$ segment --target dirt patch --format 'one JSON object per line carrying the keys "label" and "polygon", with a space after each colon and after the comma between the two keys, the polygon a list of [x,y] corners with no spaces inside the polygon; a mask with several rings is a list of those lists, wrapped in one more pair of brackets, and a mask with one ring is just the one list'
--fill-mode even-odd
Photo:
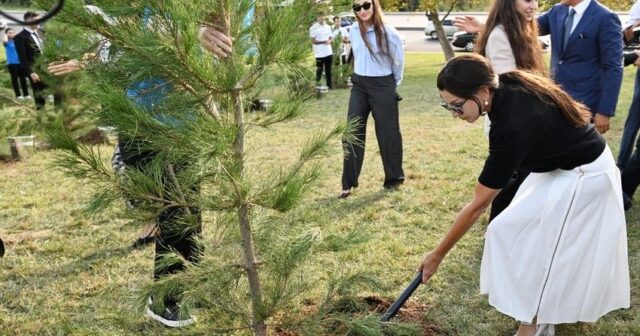
{"label": "dirt patch", "polygon": [[[445,335],[446,334],[444,330],[436,324],[430,323],[424,318],[430,308],[428,305],[418,303],[410,300],[407,301],[390,322],[403,322],[417,324],[422,328],[425,336]],[[362,299],[370,308],[371,311],[384,314],[393,303],[392,301],[376,296],[368,296]]]}
{"label": "dirt patch", "polygon": [[25,241],[29,241],[46,238],[50,237],[52,234],[52,230],[40,230],[38,231],[27,231],[19,233],[7,235],[3,233],[3,240],[7,243],[14,244],[19,243]]}
{"label": "dirt patch", "polygon": [[[409,300],[399,311],[395,317],[389,323],[410,323],[419,326],[424,336],[439,336],[448,335],[446,331],[436,324],[427,321],[425,317],[430,308],[427,304],[422,304]],[[393,302],[378,296],[367,296],[365,297],[359,297],[342,301],[337,303],[333,310],[342,313],[350,314],[373,313],[384,314]],[[309,300],[304,300],[303,314],[314,314],[317,310],[317,304]],[[280,336],[299,336],[296,333],[276,327],[275,330],[275,335]]]}

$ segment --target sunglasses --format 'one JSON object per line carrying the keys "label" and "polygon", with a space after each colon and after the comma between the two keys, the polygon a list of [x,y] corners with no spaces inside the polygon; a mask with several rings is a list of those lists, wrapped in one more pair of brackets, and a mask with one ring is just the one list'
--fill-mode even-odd
{"label": "sunglasses", "polygon": [[459,114],[463,114],[463,108],[464,104],[469,100],[465,99],[462,103],[454,105],[446,102],[441,98],[442,100],[440,104],[440,106],[449,111]]}
{"label": "sunglasses", "polygon": [[366,10],[368,10],[371,8],[372,4],[371,2],[366,2],[361,5],[354,4],[352,7],[353,11],[357,13],[358,11],[359,13],[362,9]]}

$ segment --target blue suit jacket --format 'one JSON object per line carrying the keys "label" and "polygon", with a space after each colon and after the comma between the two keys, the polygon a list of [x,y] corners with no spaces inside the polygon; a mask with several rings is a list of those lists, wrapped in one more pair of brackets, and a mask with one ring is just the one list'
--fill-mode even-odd
{"label": "blue suit jacket", "polygon": [[611,116],[615,114],[616,106],[622,80],[622,57],[623,45],[621,24],[618,16],[596,1],[592,0],[570,37],[563,51],[562,44],[565,18],[568,16],[569,6],[557,4],[538,18],[540,35],[551,34],[551,77],[560,85],[575,99],[587,105],[592,112]]}

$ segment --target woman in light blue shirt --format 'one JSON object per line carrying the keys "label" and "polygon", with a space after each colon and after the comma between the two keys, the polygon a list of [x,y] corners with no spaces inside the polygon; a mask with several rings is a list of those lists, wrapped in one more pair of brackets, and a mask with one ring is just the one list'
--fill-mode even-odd
{"label": "woman in light blue shirt", "polygon": [[398,103],[401,99],[396,90],[402,81],[404,62],[404,53],[401,39],[397,31],[383,22],[383,14],[379,3],[374,0],[355,0],[352,7],[356,15],[357,22],[353,24],[349,32],[354,62],[354,73],[351,79],[353,84],[348,109],[348,118],[350,122],[359,121],[354,133],[358,140],[356,144],[345,144],[346,152],[344,162],[342,180],[342,190],[338,198],[347,198],[358,184],[358,178],[362,167],[366,134],[366,125],[369,114],[372,113],[375,121],[376,134],[384,168],[385,177],[383,186],[388,189],[396,188],[405,181],[402,165],[402,141],[399,124],[399,114]]}
{"label": "woman in light blue shirt", "polygon": [[[3,45],[5,49],[7,65],[11,78],[12,86],[17,99],[21,99],[30,98],[27,87],[26,77],[21,73],[19,65],[20,63],[13,38],[15,35],[15,31],[11,28],[6,28],[3,40]],[[22,92],[19,90],[22,89]]]}

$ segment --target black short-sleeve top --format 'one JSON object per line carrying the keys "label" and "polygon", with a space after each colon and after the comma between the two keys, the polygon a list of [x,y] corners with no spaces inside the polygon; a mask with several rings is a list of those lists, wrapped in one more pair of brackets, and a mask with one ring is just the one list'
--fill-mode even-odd
{"label": "black short-sleeve top", "polygon": [[491,110],[488,114],[491,121],[491,127],[489,137],[489,154],[478,180],[484,186],[495,189],[501,189],[506,185],[513,174],[518,169],[530,172],[547,172],[559,169],[569,170],[594,161],[605,150],[606,142],[592,125],[574,126],[566,120],[557,106],[542,101],[518,84],[500,76],[500,86],[494,93]]}

